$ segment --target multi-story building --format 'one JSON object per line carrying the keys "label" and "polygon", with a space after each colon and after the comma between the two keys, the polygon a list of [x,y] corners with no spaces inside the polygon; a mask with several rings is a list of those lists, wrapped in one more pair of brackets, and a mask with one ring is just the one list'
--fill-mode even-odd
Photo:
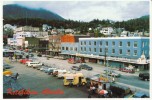
{"label": "multi-story building", "polygon": [[91,61],[99,63],[104,64],[105,54],[107,57],[108,62],[109,60],[109,66],[116,67],[125,67],[130,65],[128,64],[131,64],[135,66],[136,68],[145,69],[143,68],[148,69],[147,67],[149,58],[149,38],[147,37],[120,37],[116,38],[80,38],[79,44],[79,48],[80,54],[84,55],[84,59],[86,56],[87,58],[89,57],[93,60],[89,60]]}
{"label": "multi-story building", "polygon": [[49,38],[49,53],[47,54],[54,56],[58,56],[59,54],[60,52],[61,54],[61,36],[64,36],[61,34],[57,34],[59,35],[50,35]]}
{"label": "multi-story building", "polygon": [[[63,53],[71,55],[71,54],[77,56],[81,57],[81,59],[83,59],[87,62],[91,62],[98,63],[104,65],[106,64],[104,63],[108,61],[107,66],[114,67],[129,67],[127,66],[132,65],[136,68],[138,68],[142,70],[144,69],[148,69],[149,63],[149,38],[147,37],[108,37],[106,38],[79,38],[79,40],[78,42],[73,44],[73,45],[68,43],[68,42],[63,43],[62,41],[61,45],[62,43],[61,49],[62,49],[61,53]],[[71,48],[75,48],[76,46],[77,50]],[[106,61],[104,60],[106,59]],[[74,50],[76,51],[73,51]]]}
{"label": "multi-story building", "polygon": [[101,31],[100,29],[100,33],[104,34],[105,35],[111,35],[112,31],[113,33],[113,28],[111,27],[104,27],[104,29],[103,27]]}
{"label": "multi-story building", "polygon": [[40,31],[41,30],[37,27],[25,26],[17,28],[16,28],[14,32],[14,34],[15,32],[14,37],[46,37],[47,39],[48,35],[48,32]]}
{"label": "multi-story building", "polygon": [[65,33],[74,33],[74,30],[72,29],[65,29]]}
{"label": "multi-story building", "polygon": [[19,37],[15,38],[9,38],[7,39],[7,43],[10,47],[11,46],[18,48],[22,48],[24,44],[24,37]]}
{"label": "multi-story building", "polygon": [[27,47],[33,51],[36,52],[40,52],[46,54],[46,50],[48,50],[48,45],[49,43],[47,39],[41,38],[29,37],[25,37],[25,42],[27,42]]}
{"label": "multi-story building", "polygon": [[17,44],[17,43],[16,39],[12,38],[7,38],[7,43],[9,46],[13,46]]}
{"label": "multi-story building", "polygon": [[79,38],[87,38],[91,36],[81,35],[75,35],[71,34],[67,34],[61,37],[61,54],[67,56],[72,56],[70,57],[75,56],[76,56],[76,55],[79,51],[78,52],[79,42]]}

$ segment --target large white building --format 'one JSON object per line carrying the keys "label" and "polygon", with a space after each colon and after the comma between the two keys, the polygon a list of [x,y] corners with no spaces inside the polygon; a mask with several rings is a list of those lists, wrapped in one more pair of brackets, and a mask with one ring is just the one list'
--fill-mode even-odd
{"label": "large white building", "polygon": [[17,28],[16,28],[14,32],[15,34],[14,33],[14,38],[21,37],[46,37],[47,39],[48,35],[48,32],[39,31],[41,30],[37,27],[25,26]]}
{"label": "large white building", "polygon": [[101,31],[100,29],[100,33],[104,34],[105,35],[111,35],[112,31],[113,33],[113,28],[111,27],[104,27],[104,29],[103,27]]}

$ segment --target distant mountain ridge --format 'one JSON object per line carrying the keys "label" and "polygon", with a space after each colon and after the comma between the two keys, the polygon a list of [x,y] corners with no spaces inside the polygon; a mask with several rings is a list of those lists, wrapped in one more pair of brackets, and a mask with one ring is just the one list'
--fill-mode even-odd
{"label": "distant mountain ridge", "polygon": [[10,5],[4,5],[3,8],[3,18],[6,19],[10,19],[8,20],[12,19],[16,19],[29,18],[38,18],[46,20],[65,20],[65,19],[57,14],[47,10],[41,8],[39,9],[33,9],[27,8],[16,4],[12,4]]}
{"label": "distant mountain ridge", "polygon": [[146,16],[142,16],[139,18],[145,19],[149,19],[149,15],[144,15]]}

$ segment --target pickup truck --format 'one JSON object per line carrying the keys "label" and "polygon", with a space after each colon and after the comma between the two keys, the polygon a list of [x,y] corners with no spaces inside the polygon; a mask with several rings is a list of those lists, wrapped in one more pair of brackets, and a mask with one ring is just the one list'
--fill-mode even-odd
{"label": "pickup truck", "polygon": [[140,73],[139,76],[140,79],[145,80],[145,79],[149,80],[149,73]]}

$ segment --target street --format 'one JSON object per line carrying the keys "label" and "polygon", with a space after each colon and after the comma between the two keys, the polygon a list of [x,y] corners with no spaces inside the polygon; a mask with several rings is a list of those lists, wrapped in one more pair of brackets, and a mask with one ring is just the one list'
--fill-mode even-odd
{"label": "street", "polygon": [[[149,87],[150,89],[149,84],[150,82],[149,81],[145,81],[141,80],[138,78],[139,72],[134,73],[134,74],[122,72],[117,70],[118,69],[111,69],[114,70],[116,72],[121,74],[121,77],[119,78],[114,79],[117,81],[115,82],[121,83],[132,86],[137,90],[139,90],[143,91],[139,88],[142,88],[144,91],[145,92],[149,94]],[[68,60],[62,60],[51,58],[48,60],[47,61],[46,57],[37,57],[37,60],[41,62],[42,62],[47,65],[54,64],[60,68],[64,68],[65,69],[70,70],[70,67],[74,65],[77,66],[81,65],[79,64],[81,63],[74,64],[70,64],[66,61]],[[92,71],[82,70],[78,72],[81,72],[85,75],[84,76],[88,77],[86,76],[91,76],[97,74],[102,73],[105,71],[103,70],[107,68],[103,66],[98,64],[92,63],[85,63],[88,65],[93,67],[93,70]]]}
{"label": "street", "polygon": [[[18,81],[24,88],[29,89],[32,91],[36,91],[39,93],[38,95],[34,94],[29,97],[32,98],[87,98],[88,95],[87,90],[84,90],[73,87],[67,87],[63,86],[63,81],[62,79],[58,79],[38,70],[31,68],[28,67],[18,62],[12,62],[11,65],[15,67],[10,70],[14,72],[15,73],[19,73],[20,75],[20,79],[19,77]],[[149,95],[149,81],[145,81],[141,80],[138,79],[138,73],[133,74],[121,72],[116,70],[117,69],[112,69],[121,74],[121,76],[120,78],[116,78],[116,83],[125,85],[131,88],[135,88],[132,90],[142,91]],[[36,57],[36,59],[34,60],[42,62],[46,65],[50,65],[55,64],[58,68],[70,70],[71,71],[70,67],[73,65],[79,66],[80,64],[81,63],[75,64],[70,64],[66,61],[68,60],[62,60],[51,58],[48,60],[47,61],[46,57]],[[84,70],[78,71],[83,73],[85,77],[91,76],[99,73],[104,72],[105,67],[98,64],[90,63],[88,63],[86,64],[93,67],[93,70],[91,71]],[[41,92],[47,89],[54,91],[59,90],[63,92],[62,94],[44,94]],[[5,57],[4,59],[6,59]]]}

